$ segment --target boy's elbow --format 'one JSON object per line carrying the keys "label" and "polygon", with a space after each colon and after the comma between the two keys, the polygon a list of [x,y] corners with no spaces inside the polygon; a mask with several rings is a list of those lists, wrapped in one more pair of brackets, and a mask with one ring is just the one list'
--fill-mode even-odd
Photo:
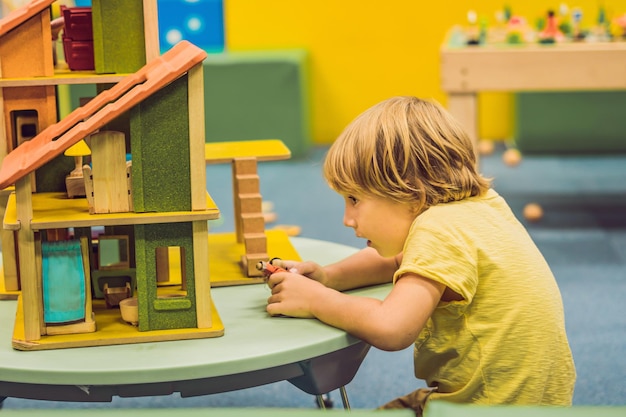
{"label": "boy's elbow", "polygon": [[368,342],[371,345],[381,350],[390,352],[402,350],[410,346],[415,342],[415,338],[411,336],[391,335],[382,335]]}

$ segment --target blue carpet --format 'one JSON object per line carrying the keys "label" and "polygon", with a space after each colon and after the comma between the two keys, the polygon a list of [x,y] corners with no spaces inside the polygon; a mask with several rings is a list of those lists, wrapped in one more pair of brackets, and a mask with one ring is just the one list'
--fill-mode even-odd
{"label": "blue carpet", "polygon": [[[626,405],[626,264],[626,156],[527,156],[518,167],[509,167],[502,163],[500,147],[493,155],[482,157],[481,167],[485,175],[494,178],[494,187],[507,200],[520,220],[525,203],[536,202],[544,208],[544,217],[538,222],[523,221],[552,268],[561,289],[565,307],[567,329],[578,372],[574,403],[578,405]],[[342,224],[343,203],[341,198],[327,188],[322,179],[320,162],[326,149],[320,148],[312,151],[308,157],[296,160],[259,163],[263,199],[273,202],[278,224],[300,225],[301,236],[332,241],[361,248],[364,243]],[[142,398],[116,398],[110,403],[81,404],[5,399],[4,408],[171,407],[315,407],[314,398],[285,382],[235,392],[180,399],[179,395]],[[412,347],[402,351],[391,353],[372,349],[354,379],[347,387],[352,408],[373,408],[424,384],[412,375]],[[233,222],[230,166],[226,165],[207,166],[208,188],[222,212],[222,219],[211,224],[211,231],[233,231]],[[337,407],[341,406],[339,393],[330,393]]]}

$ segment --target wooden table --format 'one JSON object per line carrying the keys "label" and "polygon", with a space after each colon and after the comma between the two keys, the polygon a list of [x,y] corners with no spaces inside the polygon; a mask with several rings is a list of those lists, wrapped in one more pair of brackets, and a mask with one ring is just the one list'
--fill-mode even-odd
{"label": "wooden table", "polygon": [[626,42],[553,44],[549,45],[536,44],[501,46],[449,47],[447,42],[441,47],[441,87],[448,95],[448,110],[467,130],[474,142],[478,142],[478,116],[477,95],[481,92],[527,91],[592,90],[605,90],[626,89]]}

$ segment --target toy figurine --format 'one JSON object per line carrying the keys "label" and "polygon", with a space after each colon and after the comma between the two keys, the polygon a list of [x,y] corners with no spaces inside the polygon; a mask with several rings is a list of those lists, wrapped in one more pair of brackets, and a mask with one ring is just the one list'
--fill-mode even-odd
{"label": "toy figurine", "polygon": [[575,41],[581,41],[585,39],[585,34],[581,28],[582,14],[582,10],[579,8],[574,8],[571,13],[572,21],[572,39]]}
{"label": "toy figurine", "polygon": [[480,42],[480,30],[477,23],[478,23],[477,13],[473,10],[469,10],[467,13],[467,18],[469,25],[467,32],[467,45],[478,45]]}
{"label": "toy figurine", "polygon": [[524,43],[528,41],[528,34],[530,33],[527,22],[525,18],[521,16],[513,16],[509,18],[507,25],[506,42],[508,44],[520,44]]}
{"label": "toy figurine", "polygon": [[539,36],[539,42],[548,44],[549,43],[561,42],[564,38],[564,35],[558,27],[557,19],[553,10],[549,10],[547,16],[546,24],[543,30]]}
{"label": "toy figurine", "polygon": [[266,278],[273,274],[277,272],[287,272],[286,270],[272,263],[276,261],[280,261],[280,258],[273,258],[268,262],[260,261],[256,264],[256,268],[263,273]]}
{"label": "toy figurine", "polygon": [[624,14],[612,19],[610,26],[610,32],[613,39],[618,40],[626,40],[626,14]]}
{"label": "toy figurine", "polygon": [[607,18],[605,9],[601,6],[598,10],[598,14],[596,20],[596,25],[590,32],[587,40],[590,41],[601,42],[605,42],[610,40],[610,23],[608,18]]}

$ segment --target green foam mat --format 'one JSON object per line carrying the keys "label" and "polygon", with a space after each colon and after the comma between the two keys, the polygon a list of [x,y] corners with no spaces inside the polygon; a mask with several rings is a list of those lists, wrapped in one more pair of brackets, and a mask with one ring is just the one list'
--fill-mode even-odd
{"label": "green foam mat", "polygon": [[616,91],[591,91],[587,92],[572,92],[520,93],[516,94],[516,110],[515,143],[519,150],[525,153],[564,153],[605,153],[626,152],[626,119],[623,112],[626,107],[626,92]]}
{"label": "green foam mat", "polygon": [[204,70],[206,128],[206,142],[232,141],[262,139],[281,139],[296,157],[304,155],[310,147],[311,138],[308,101],[307,52],[302,50],[278,50],[269,51],[234,52],[219,54],[210,54],[203,64]]}

